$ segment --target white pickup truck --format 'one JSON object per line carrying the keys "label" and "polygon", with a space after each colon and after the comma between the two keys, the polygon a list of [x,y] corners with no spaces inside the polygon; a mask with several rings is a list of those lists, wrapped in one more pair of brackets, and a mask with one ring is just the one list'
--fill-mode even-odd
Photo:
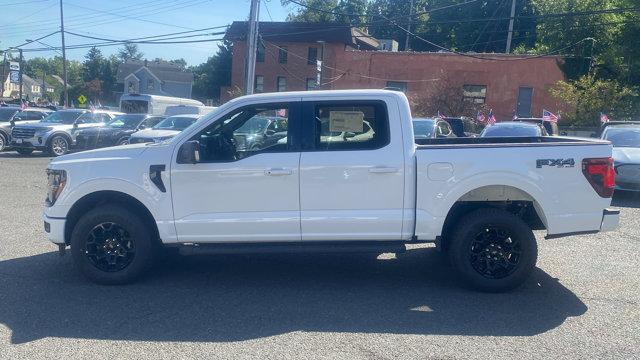
{"label": "white pickup truck", "polygon": [[[618,227],[619,211],[608,209],[615,184],[610,142],[556,137],[532,138],[449,138],[414,141],[409,104],[403,93],[379,90],[351,90],[262,94],[237,98],[216,109],[172,139],[157,143],[129,145],[72,154],[51,160],[48,170],[49,189],[43,216],[46,235],[63,250],[70,245],[74,262],[84,275],[97,283],[116,284],[131,282],[148,270],[160,249],[177,246],[183,253],[316,252],[353,251],[402,252],[408,244],[432,242],[450,257],[453,268],[467,284],[484,291],[503,291],[523,283],[537,262],[537,243],[532,230],[546,230],[547,238],[610,230]],[[273,129],[257,129],[264,135],[258,142],[246,135],[254,117],[275,117],[287,119]]]}

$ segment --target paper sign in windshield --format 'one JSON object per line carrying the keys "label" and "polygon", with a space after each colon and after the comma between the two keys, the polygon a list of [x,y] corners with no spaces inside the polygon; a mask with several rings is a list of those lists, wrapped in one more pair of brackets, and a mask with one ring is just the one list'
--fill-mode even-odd
{"label": "paper sign in windshield", "polygon": [[358,133],[363,132],[364,113],[360,111],[330,111],[330,132],[354,132]]}

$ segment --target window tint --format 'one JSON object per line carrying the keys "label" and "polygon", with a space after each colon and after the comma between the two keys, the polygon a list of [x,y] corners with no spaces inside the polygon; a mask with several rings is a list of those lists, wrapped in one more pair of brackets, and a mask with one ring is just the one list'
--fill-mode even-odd
{"label": "window tint", "polygon": [[375,102],[355,103],[341,102],[335,103],[316,104],[314,108],[315,122],[315,148],[319,150],[356,150],[375,149],[385,146],[389,141],[389,129],[386,108],[382,103]]}
{"label": "window tint", "polygon": [[192,139],[200,141],[200,162],[226,162],[235,161],[264,152],[284,152],[290,149],[290,143],[288,127],[290,104],[268,104],[244,107],[226,115]]}

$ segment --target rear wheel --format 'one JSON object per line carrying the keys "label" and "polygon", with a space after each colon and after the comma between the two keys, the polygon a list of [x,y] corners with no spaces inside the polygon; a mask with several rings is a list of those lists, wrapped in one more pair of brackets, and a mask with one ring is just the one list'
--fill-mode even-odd
{"label": "rear wheel", "polygon": [[69,150],[69,143],[68,139],[64,136],[60,135],[56,135],[50,140],[48,150],[49,154],[55,156],[61,156],[66,154]]}
{"label": "rear wheel", "polygon": [[117,141],[116,145],[126,145],[130,144],[129,139],[130,138],[122,138]]}
{"label": "rear wheel", "polygon": [[470,286],[478,290],[490,292],[499,292],[509,290],[522,284],[532,272],[537,260],[537,244],[534,234],[527,224],[518,217],[508,212],[497,209],[482,209],[471,212],[460,220],[450,239],[448,254],[452,264],[459,276]]}
{"label": "rear wheel", "polygon": [[19,154],[24,155],[28,155],[32,154],[34,150],[33,149],[23,148],[17,148],[16,150]]}
{"label": "rear wheel", "polygon": [[156,254],[156,250],[149,230],[139,216],[122,207],[115,205],[105,205],[90,211],[79,220],[72,233],[71,240],[71,247],[73,259],[76,266],[84,276],[94,282],[102,284],[126,284],[134,281],[144,274],[152,265]]}

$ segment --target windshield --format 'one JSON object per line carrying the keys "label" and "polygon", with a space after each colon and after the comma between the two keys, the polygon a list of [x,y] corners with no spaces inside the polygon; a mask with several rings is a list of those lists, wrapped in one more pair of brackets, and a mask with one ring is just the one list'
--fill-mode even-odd
{"label": "windshield", "polygon": [[234,133],[249,134],[258,134],[264,132],[269,123],[269,119],[262,117],[253,117],[247,121],[240,127],[234,131]]}
{"label": "windshield", "polygon": [[58,111],[53,113],[41,120],[41,122],[46,123],[71,124],[72,124],[84,113],[76,111]]}
{"label": "windshield", "polygon": [[541,136],[541,132],[539,127],[535,126],[529,126],[507,125],[502,126],[500,125],[496,125],[494,126],[489,126],[482,132],[481,137],[534,137]]}
{"label": "windshield", "polygon": [[640,148],[640,127],[636,128],[611,128],[607,129],[605,134],[604,139],[611,141],[614,147],[633,147]]}
{"label": "windshield", "polygon": [[432,120],[422,120],[418,121],[413,121],[414,136],[419,137],[426,137],[428,138],[433,136],[434,126],[434,121]]}
{"label": "windshield", "polygon": [[138,127],[140,123],[144,120],[146,115],[121,115],[115,117],[112,121],[108,123],[105,127],[111,128],[134,129]]}
{"label": "windshield", "polygon": [[153,129],[158,130],[176,130],[181,131],[187,128],[197,120],[196,118],[175,116],[173,116],[165,119],[153,127]]}
{"label": "windshield", "polygon": [[20,108],[0,108],[0,122],[6,122],[10,120],[19,110],[20,112]]}

